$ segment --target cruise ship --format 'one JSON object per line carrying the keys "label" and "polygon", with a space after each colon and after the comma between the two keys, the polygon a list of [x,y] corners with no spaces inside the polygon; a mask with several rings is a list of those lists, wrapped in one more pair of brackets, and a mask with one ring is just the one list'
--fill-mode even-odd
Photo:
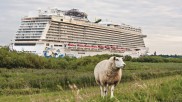
{"label": "cruise ship", "polygon": [[26,16],[21,19],[21,23],[11,47],[11,49],[20,52],[25,52],[32,53],[36,54],[40,56],[51,57],[62,57],[66,56],[75,57],[80,58],[78,57],[106,54],[116,54],[125,56],[129,55],[133,57],[139,57],[147,54],[148,49],[145,44],[143,39],[147,36],[142,34],[141,28],[137,27],[130,26],[123,23],[118,23],[118,24],[106,21],[105,22],[100,19],[92,22],[88,20],[88,15],[84,12],[79,11],[78,9],[64,10],[60,10],[56,8],[45,10],[38,10],[37,15],[33,16]]}

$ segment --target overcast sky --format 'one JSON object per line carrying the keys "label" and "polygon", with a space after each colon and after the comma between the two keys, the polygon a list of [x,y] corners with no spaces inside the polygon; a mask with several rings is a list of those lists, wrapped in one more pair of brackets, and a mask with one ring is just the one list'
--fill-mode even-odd
{"label": "overcast sky", "polygon": [[178,54],[182,55],[182,0],[1,0],[0,7],[0,11],[1,15],[0,20],[0,45],[5,45],[9,44],[11,40],[15,37],[15,34],[20,24],[21,18],[32,13],[40,8],[46,10],[44,9],[55,7],[64,10],[75,8],[87,13],[90,20],[94,20],[96,18],[100,18],[104,20],[107,20],[118,23],[123,23],[142,28],[143,34],[147,35],[147,38],[144,39],[146,45],[149,49],[149,53],[154,53],[155,50],[159,54]]}

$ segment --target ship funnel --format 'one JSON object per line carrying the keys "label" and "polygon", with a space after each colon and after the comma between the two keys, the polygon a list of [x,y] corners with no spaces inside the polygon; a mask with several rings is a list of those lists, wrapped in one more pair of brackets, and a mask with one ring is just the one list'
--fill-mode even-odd
{"label": "ship funnel", "polygon": [[99,19],[94,22],[94,23],[98,23],[102,21],[102,19]]}

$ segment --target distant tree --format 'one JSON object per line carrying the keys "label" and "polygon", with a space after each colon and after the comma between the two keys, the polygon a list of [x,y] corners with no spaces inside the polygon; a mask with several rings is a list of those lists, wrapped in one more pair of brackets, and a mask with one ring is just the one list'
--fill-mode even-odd
{"label": "distant tree", "polygon": [[157,55],[155,50],[154,55],[155,57]]}
{"label": "distant tree", "polygon": [[178,57],[176,53],[174,56],[174,58],[177,58]]}
{"label": "distant tree", "polygon": [[128,55],[127,54],[124,58],[125,61],[131,61],[132,59],[132,57]]}

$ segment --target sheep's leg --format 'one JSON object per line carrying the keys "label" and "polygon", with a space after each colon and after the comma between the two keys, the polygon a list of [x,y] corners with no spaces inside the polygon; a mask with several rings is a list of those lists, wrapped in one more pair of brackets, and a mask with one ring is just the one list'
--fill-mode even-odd
{"label": "sheep's leg", "polygon": [[104,96],[108,95],[107,94],[108,88],[108,83],[105,87],[104,85]]}
{"label": "sheep's leg", "polygon": [[101,97],[104,97],[103,89],[101,85],[100,85]]}
{"label": "sheep's leg", "polygon": [[113,93],[114,95],[114,85],[112,85],[111,88],[111,97],[112,99],[114,97]]}

